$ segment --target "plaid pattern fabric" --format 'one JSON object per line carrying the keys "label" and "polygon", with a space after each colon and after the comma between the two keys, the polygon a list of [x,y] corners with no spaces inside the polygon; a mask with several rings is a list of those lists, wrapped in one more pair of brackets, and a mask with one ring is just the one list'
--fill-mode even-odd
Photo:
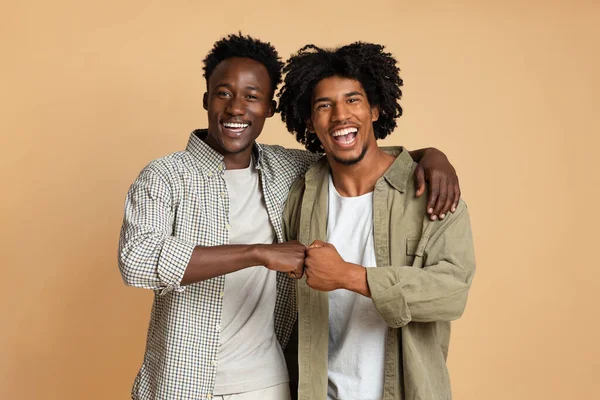
{"label": "plaid pattern fabric", "polygon": [[[197,130],[192,133],[185,151],[175,153],[152,162],[144,168],[129,190],[126,200],[125,213],[119,244],[119,268],[126,284],[155,291],[149,326],[145,356],[132,390],[132,399],[211,399],[217,370],[225,276],[182,287],[180,283],[195,245],[213,246],[229,244],[229,200],[225,182],[222,176],[225,165],[222,156],[202,142],[207,130]],[[253,154],[260,178],[268,214],[279,241],[284,241],[281,217],[290,186],[319,157],[306,151],[285,149],[281,147],[255,144]],[[278,272],[275,314],[275,330],[282,347],[286,346],[296,315],[295,282],[284,274]]]}

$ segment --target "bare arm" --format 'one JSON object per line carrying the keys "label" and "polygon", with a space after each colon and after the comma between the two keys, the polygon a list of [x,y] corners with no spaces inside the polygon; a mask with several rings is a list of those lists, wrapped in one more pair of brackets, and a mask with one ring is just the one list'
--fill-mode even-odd
{"label": "bare arm", "polygon": [[263,265],[270,269],[285,272],[301,271],[304,261],[305,247],[298,242],[291,242],[267,245],[228,245],[208,247],[197,246],[197,244],[173,235],[174,208],[171,202],[171,185],[153,169],[145,168],[131,187],[126,200],[125,215],[119,243],[119,268],[124,281],[127,285],[154,290],[162,294],[175,290],[179,291],[183,290],[182,285],[198,282],[255,265]]}
{"label": "bare arm", "polygon": [[293,272],[297,270],[302,271],[304,261],[305,247],[297,241],[286,242],[286,243],[267,245],[262,244],[246,245],[227,245],[207,247],[196,246],[193,252],[180,284],[185,285],[202,281],[253,266],[262,265],[269,269],[282,272]]}

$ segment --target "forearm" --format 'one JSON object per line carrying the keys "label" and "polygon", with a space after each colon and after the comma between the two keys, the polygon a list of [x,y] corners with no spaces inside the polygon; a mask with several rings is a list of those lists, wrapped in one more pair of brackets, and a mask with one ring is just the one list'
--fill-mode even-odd
{"label": "forearm", "polygon": [[407,266],[376,268],[368,268],[368,282],[374,304],[379,313],[391,327],[401,327],[412,321],[419,322],[450,321],[458,319],[462,314],[466,305],[467,297],[471,282],[473,269],[463,270],[458,266],[446,262],[424,268]]}
{"label": "forearm", "polygon": [[195,245],[179,238],[155,232],[151,227],[132,224],[125,222],[119,243],[119,252],[118,263],[124,282],[130,286],[154,290],[164,293],[178,289],[187,264],[193,252]]}
{"label": "forearm", "polygon": [[260,254],[261,245],[223,245],[207,247],[196,246],[193,252],[182,279],[181,285],[186,285],[202,281],[240,270],[251,266],[262,265]]}

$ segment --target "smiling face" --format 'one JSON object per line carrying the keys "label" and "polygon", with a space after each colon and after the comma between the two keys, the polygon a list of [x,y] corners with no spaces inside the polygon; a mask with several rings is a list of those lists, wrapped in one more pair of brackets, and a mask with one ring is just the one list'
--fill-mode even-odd
{"label": "smiling face", "polygon": [[311,102],[311,118],[307,123],[308,129],[316,133],[328,158],[345,165],[353,165],[362,160],[369,150],[377,146],[372,123],[379,118],[379,111],[377,107],[371,107],[368,101],[367,96],[360,82],[356,80],[335,76],[322,80],[315,86]]}
{"label": "smiling face", "polygon": [[206,143],[225,157],[246,154],[249,160],[253,143],[262,131],[265,119],[273,116],[276,103],[272,100],[273,90],[270,77],[265,66],[255,60],[244,58],[228,58],[217,65],[208,80],[208,91],[204,94],[203,105],[208,114],[208,134],[206,138]]}

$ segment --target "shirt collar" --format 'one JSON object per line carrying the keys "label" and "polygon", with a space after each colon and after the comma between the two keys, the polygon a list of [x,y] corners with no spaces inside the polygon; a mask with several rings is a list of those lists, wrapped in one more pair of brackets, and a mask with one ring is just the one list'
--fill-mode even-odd
{"label": "shirt collar", "polygon": [[[210,171],[220,170],[221,171],[225,169],[224,156],[207,145],[204,141],[207,135],[207,129],[196,129],[191,134],[186,149],[193,156],[197,159],[201,167]],[[262,166],[262,158],[263,150],[259,144],[255,142],[253,145],[252,154],[254,158],[256,170],[260,170]]]}

